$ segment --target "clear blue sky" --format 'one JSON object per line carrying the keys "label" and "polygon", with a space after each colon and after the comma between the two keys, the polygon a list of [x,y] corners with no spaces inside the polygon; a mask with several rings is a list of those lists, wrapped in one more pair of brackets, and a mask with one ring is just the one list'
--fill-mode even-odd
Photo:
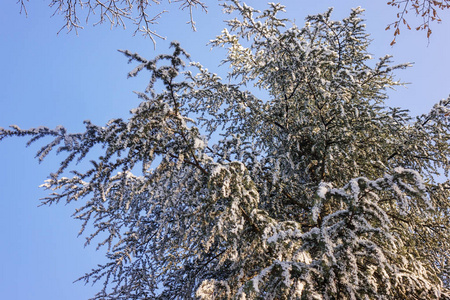
{"label": "clear blue sky", "polygon": [[[195,12],[198,31],[193,33],[185,23],[188,19],[187,12],[178,12],[175,5],[169,6],[170,14],[165,15],[156,29],[163,35],[168,37],[167,41],[159,40],[155,51],[150,40],[131,36],[135,28],[131,24],[126,31],[119,28],[110,31],[108,25],[93,27],[89,25],[77,35],[57,32],[63,23],[62,16],[51,17],[53,11],[45,4],[51,1],[29,1],[28,6],[28,17],[19,14],[20,7],[12,0],[0,2],[0,127],[16,124],[23,128],[63,125],[73,132],[83,130],[82,121],[88,119],[97,124],[103,124],[111,118],[127,117],[128,111],[139,103],[132,90],[144,90],[147,80],[144,76],[127,80],[126,75],[131,67],[117,49],[129,49],[149,58],[156,54],[166,52],[169,40],[179,40],[195,61],[199,61],[210,69],[224,74],[228,69],[217,67],[224,53],[221,49],[210,51],[206,43],[222,30],[224,17],[214,1],[210,1],[210,12],[206,15],[199,11]],[[2,299],[20,300],[87,299],[99,288],[72,282],[103,260],[103,250],[95,251],[95,246],[83,248],[84,239],[77,236],[80,223],[70,217],[77,205],[63,205],[38,208],[39,200],[47,193],[38,187],[58,165],[58,157],[53,156],[39,165],[34,156],[40,144],[25,148],[25,139],[6,139],[0,143],[0,258],[0,295]],[[287,16],[301,25],[305,16],[325,11],[330,6],[336,6],[335,18],[341,18],[347,15],[351,7],[361,6],[367,9],[365,16],[368,31],[374,40],[370,50],[374,57],[392,54],[397,63],[414,62],[414,67],[398,73],[398,78],[412,85],[390,92],[391,99],[387,105],[407,107],[415,114],[425,113],[436,102],[450,94],[450,59],[447,53],[450,48],[450,13],[443,14],[443,24],[435,26],[429,45],[423,32],[402,32],[395,47],[389,47],[393,32],[384,32],[386,25],[395,19],[395,10],[387,6],[384,1],[323,0],[319,1],[285,0]],[[264,6],[265,1],[253,0],[246,3],[256,7]]]}

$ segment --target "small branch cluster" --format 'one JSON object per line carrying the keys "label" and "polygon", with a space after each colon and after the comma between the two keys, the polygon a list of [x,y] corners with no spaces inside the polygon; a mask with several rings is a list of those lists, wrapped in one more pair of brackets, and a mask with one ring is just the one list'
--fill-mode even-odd
{"label": "small branch cluster", "polygon": [[[101,24],[105,22],[110,24],[113,27],[121,27],[125,28],[127,21],[134,23],[136,27],[135,34],[140,31],[144,36],[149,37],[156,44],[155,37],[165,39],[153,29],[153,25],[157,24],[158,19],[168,10],[155,11],[150,7],[161,5],[161,0],[90,0],[50,0],[49,6],[54,9],[54,15],[62,15],[65,23],[58,32],[66,28],[68,32],[73,30],[76,32],[84,27],[82,19],[85,18],[86,24],[94,15],[96,19],[94,25]],[[206,4],[200,0],[174,0],[167,3],[178,3],[180,9],[189,11],[189,23],[194,31],[195,29],[195,23],[193,19],[193,9],[198,7],[202,10],[206,12],[207,8]],[[26,12],[26,2],[29,0],[18,0],[22,11]]]}
{"label": "small branch cluster", "polygon": [[422,23],[415,27],[416,30],[422,30],[426,31],[427,38],[429,39],[432,33],[430,25],[431,22],[436,22],[440,23],[442,21],[438,12],[445,10],[450,8],[450,1],[446,0],[442,1],[430,0],[393,0],[386,3],[389,5],[395,7],[401,10],[397,14],[397,20],[386,27],[386,30],[394,29],[394,38],[390,45],[395,45],[397,36],[400,34],[400,27],[405,25],[407,29],[411,30],[411,27],[406,18],[407,14],[412,11],[418,17],[422,19]]}

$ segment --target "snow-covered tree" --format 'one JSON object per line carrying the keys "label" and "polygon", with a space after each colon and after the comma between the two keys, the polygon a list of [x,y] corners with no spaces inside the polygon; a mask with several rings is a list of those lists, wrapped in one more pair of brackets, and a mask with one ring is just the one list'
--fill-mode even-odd
{"label": "snow-covered tree", "polygon": [[[144,71],[150,71],[150,82],[145,92],[137,94],[143,101],[128,120],[115,119],[100,127],[86,121],[86,132],[71,134],[64,128],[0,129],[0,139],[10,136],[31,136],[29,144],[47,136],[54,139],[38,151],[37,156],[41,161],[52,151],[67,154],[60,167],[42,186],[54,192],[42,200],[44,204],[75,201],[81,204],[74,217],[83,221],[82,233],[86,228],[87,244],[96,238],[99,247],[106,246],[108,262],[82,277],[87,282],[104,282],[104,287],[93,299],[443,299],[449,297],[450,219],[450,182],[438,183],[439,174],[449,175],[450,99],[440,101],[428,114],[413,118],[403,109],[386,107],[386,89],[400,84],[391,73],[408,65],[391,66],[389,55],[374,62],[367,49],[369,40],[360,16],[362,9],[355,9],[342,21],[330,20],[331,11],[308,17],[304,27],[286,27],[288,21],[277,16],[285,8],[275,3],[262,13],[235,0],[226,7],[227,11],[239,14],[211,44],[229,49],[224,62],[231,67],[230,80],[224,81],[198,63],[184,64],[188,54],[174,41],[172,53],[149,60],[128,51],[122,51],[136,66],[128,75],[133,77]],[[67,176],[71,163],[85,159],[98,144],[104,153],[93,161],[87,170],[75,170]]]}

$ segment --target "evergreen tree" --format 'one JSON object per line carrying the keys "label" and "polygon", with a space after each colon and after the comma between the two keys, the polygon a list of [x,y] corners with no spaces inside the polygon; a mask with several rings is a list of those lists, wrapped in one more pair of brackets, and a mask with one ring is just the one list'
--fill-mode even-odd
{"label": "evergreen tree", "polygon": [[[277,16],[285,7],[275,3],[262,13],[235,0],[225,6],[227,11],[239,14],[211,44],[229,49],[224,62],[231,66],[230,80],[226,82],[197,63],[184,64],[189,55],[176,42],[172,43],[174,53],[149,60],[128,51],[122,51],[136,66],[128,75],[132,77],[145,70],[150,71],[150,82],[145,92],[137,94],[143,101],[128,120],[115,119],[100,127],[86,121],[86,132],[70,134],[61,126],[53,130],[43,127],[25,130],[13,125],[11,129],[0,129],[0,139],[10,136],[32,136],[28,144],[50,135],[54,140],[39,150],[37,156],[41,161],[52,151],[67,154],[60,167],[42,186],[54,192],[43,200],[44,204],[76,201],[82,203],[74,216],[83,221],[82,233],[90,223],[96,229],[87,235],[87,243],[97,238],[99,247],[106,246],[108,262],[82,277],[87,282],[104,281],[104,288],[93,299],[444,299],[449,297],[450,219],[450,182],[438,183],[435,178],[449,171],[450,99],[439,101],[428,114],[413,118],[403,109],[386,107],[386,89],[400,84],[391,73],[408,65],[391,66],[389,55],[374,63],[367,50],[369,40],[360,16],[362,9],[355,9],[342,21],[331,21],[331,11],[308,17],[304,27],[286,27],[287,20]],[[71,162],[82,161],[97,144],[103,147],[103,155],[93,160],[88,170],[73,170],[70,177],[65,177]],[[253,90],[265,91],[265,96],[257,97]]]}

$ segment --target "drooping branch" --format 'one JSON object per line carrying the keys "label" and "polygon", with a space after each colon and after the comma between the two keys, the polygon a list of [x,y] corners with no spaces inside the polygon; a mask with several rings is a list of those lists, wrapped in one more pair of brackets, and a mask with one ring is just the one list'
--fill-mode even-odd
{"label": "drooping branch", "polygon": [[[105,23],[109,23],[111,27],[121,27],[126,28],[128,21],[136,25],[135,34],[139,32],[148,37],[156,44],[155,38],[166,39],[162,36],[152,27],[157,24],[160,17],[169,11],[162,9],[155,8],[163,3],[158,0],[129,0],[125,1],[119,0],[88,0],[84,1],[70,0],[48,0],[50,7],[54,9],[54,15],[62,15],[65,23],[58,32],[66,28],[68,32],[73,30],[77,33],[79,29],[83,29],[83,18],[87,24],[89,20],[95,16],[94,25]],[[193,9],[198,8],[207,13],[207,7],[205,2],[201,0],[176,0],[174,1],[167,1],[168,4],[179,4],[179,9],[188,11],[189,15],[189,23],[194,31],[195,27]],[[21,10],[27,14],[26,5],[27,0],[18,0],[17,3],[21,5]]]}

